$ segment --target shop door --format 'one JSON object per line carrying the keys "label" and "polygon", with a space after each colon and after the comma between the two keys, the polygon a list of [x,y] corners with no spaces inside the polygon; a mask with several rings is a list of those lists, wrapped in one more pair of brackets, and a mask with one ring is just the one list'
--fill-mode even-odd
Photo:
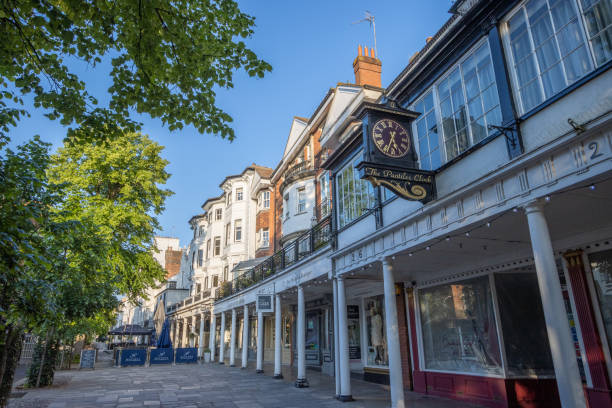
{"label": "shop door", "polygon": [[321,366],[320,346],[321,342],[320,317],[320,311],[306,312],[306,350],[305,357],[307,365]]}

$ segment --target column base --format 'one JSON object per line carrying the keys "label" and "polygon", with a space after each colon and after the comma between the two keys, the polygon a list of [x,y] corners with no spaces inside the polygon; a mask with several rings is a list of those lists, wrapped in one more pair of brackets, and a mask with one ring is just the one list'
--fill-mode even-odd
{"label": "column base", "polygon": [[235,367],[235,364],[231,364],[228,366],[232,367]]}
{"label": "column base", "polygon": [[295,382],[295,387],[298,388],[308,388],[309,386],[309,384],[306,378],[302,378],[304,379],[297,379]]}
{"label": "column base", "polygon": [[339,401],[344,402],[349,402],[354,401],[354,398],[353,400],[352,395],[338,395],[337,398]]}
{"label": "column base", "polygon": [[219,362],[220,365],[224,365],[224,362],[220,361],[222,362]]}
{"label": "column base", "polygon": [[276,374],[272,377],[275,379],[283,379],[283,375],[281,374]]}
{"label": "column base", "polygon": [[256,372],[257,374],[261,374],[264,373],[264,370],[260,369],[257,369]]}

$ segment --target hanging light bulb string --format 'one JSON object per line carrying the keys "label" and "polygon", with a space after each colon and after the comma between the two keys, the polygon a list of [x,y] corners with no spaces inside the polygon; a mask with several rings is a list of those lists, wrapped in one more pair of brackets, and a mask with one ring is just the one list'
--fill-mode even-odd
{"label": "hanging light bulb string", "polygon": [[[528,244],[529,242],[517,240],[508,240],[496,238],[479,237],[471,235],[473,232],[482,228],[490,228],[496,221],[505,216],[510,212],[517,213],[519,209],[518,207],[513,207],[512,209],[505,211],[486,221],[475,226],[469,230],[458,233],[448,235],[435,240],[429,243],[425,246],[411,251],[408,254],[410,257],[417,253],[425,251],[430,251],[434,246],[444,242],[448,242],[457,238],[466,238],[474,240],[482,240],[509,243],[512,244]],[[595,191],[599,185],[607,181],[612,180],[612,176],[596,181],[598,182],[591,182],[587,184],[574,187],[561,191],[548,194],[542,197],[545,201],[550,202],[552,197],[580,190],[586,190]],[[460,243],[460,248],[462,248],[462,243]]]}

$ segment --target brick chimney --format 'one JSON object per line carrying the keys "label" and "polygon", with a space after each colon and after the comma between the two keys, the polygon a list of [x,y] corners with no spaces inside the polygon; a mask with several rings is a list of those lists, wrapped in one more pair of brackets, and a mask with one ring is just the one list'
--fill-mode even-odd
{"label": "brick chimney", "polygon": [[381,80],[381,70],[382,64],[380,60],[376,58],[374,49],[362,48],[360,44],[358,47],[358,55],[354,61],[353,64],[355,76],[355,83],[358,85],[368,85],[378,87],[382,87]]}

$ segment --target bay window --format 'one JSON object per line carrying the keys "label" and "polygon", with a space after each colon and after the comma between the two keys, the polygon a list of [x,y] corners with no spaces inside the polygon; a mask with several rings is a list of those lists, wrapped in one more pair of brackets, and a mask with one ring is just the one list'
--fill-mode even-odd
{"label": "bay window", "polygon": [[413,131],[416,136],[416,140],[421,168],[427,170],[436,170],[443,162],[451,160],[496,131],[489,129],[489,125],[501,125],[501,113],[497,88],[488,41],[482,41],[471,50],[439,80],[418,99],[412,104],[411,109],[422,114],[413,124]]}
{"label": "bay window", "polygon": [[[525,113],[556,94],[590,72],[595,65],[600,65],[609,60],[612,55],[610,41],[612,18],[610,11],[610,0],[580,0],[580,4],[574,0],[531,0],[522,4],[505,22],[505,38],[515,89],[515,99],[521,113]],[[591,47],[585,42],[588,36]]]}
{"label": "bay window", "polygon": [[361,159],[360,153],[344,167],[338,174],[336,178],[336,184],[338,199],[338,223],[340,228],[361,216],[375,205],[375,197],[374,190],[370,182],[360,179],[358,172],[354,167]]}

